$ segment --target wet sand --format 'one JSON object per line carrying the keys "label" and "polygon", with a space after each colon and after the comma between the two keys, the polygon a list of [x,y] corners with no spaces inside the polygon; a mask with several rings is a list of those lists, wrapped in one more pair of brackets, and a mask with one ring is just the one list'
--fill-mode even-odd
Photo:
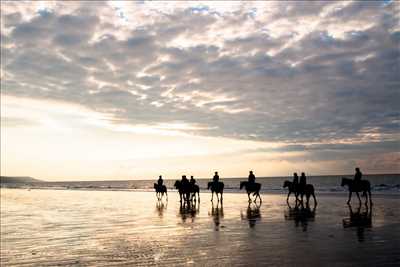
{"label": "wet sand", "polygon": [[262,206],[248,205],[246,194],[225,194],[223,206],[211,205],[209,193],[201,193],[201,204],[192,209],[180,209],[177,192],[170,192],[169,201],[157,202],[154,193],[146,192],[47,190],[1,189],[1,266],[97,266],[138,265],[253,266],[257,265],[280,266],[308,266],[313,265],[336,266],[394,266],[400,264],[400,198],[396,196],[376,196],[371,215],[363,205],[359,213],[357,201],[352,206],[352,217],[346,203],[346,195],[319,195],[317,209],[297,210],[287,206],[284,195],[263,195]]}

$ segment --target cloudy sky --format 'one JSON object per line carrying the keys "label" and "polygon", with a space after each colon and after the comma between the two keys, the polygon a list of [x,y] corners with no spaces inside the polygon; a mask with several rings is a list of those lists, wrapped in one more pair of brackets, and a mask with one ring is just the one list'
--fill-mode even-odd
{"label": "cloudy sky", "polygon": [[209,177],[218,169],[222,177],[241,177],[253,170],[257,176],[291,175],[294,171],[304,171],[310,175],[353,173],[354,167],[359,166],[364,173],[387,173],[400,172],[400,4],[393,1],[341,2],[148,2],[101,2],[1,1],[1,175],[26,175],[49,180],[127,179],[153,178],[160,174],[172,180],[182,174],[193,174],[198,177]]}

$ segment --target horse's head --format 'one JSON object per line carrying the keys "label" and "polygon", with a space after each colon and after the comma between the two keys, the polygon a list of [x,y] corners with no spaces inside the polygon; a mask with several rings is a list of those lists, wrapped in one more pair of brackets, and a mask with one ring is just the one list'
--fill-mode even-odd
{"label": "horse's head", "polygon": [[179,188],[181,184],[182,183],[178,180],[176,180],[174,184],[174,186],[176,189],[180,189]]}
{"label": "horse's head", "polygon": [[211,189],[209,188],[211,187],[213,182],[208,182],[207,189]]}
{"label": "horse's head", "polygon": [[291,182],[287,180],[285,180],[283,186],[283,188],[285,188],[289,186],[290,186],[290,184]]}
{"label": "horse's head", "polygon": [[159,184],[154,183],[154,189],[157,189],[158,185]]}
{"label": "horse's head", "polygon": [[246,182],[245,181],[241,181],[243,182],[240,182],[240,189],[241,189],[245,186]]}

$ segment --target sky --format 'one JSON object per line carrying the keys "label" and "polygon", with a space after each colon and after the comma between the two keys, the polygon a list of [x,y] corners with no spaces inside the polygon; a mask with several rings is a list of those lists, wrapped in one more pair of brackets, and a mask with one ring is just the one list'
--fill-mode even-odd
{"label": "sky", "polygon": [[392,1],[256,2],[173,2],[121,1],[105,2],[1,1],[1,175],[28,176],[51,181],[66,180],[149,179],[162,175],[167,179],[175,179],[184,174],[210,178],[218,170],[221,177],[245,177],[251,169],[258,176],[289,176],[294,172],[304,172],[308,175],[351,174],[359,166],[363,173],[400,173],[400,3]]}

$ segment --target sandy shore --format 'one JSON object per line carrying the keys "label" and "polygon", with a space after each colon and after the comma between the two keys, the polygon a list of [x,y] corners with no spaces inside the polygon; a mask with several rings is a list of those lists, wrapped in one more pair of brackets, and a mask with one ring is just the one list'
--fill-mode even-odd
{"label": "sandy shore", "polygon": [[211,205],[209,193],[202,193],[200,205],[193,209],[181,209],[175,192],[170,194],[168,202],[157,203],[154,193],[144,192],[42,190],[1,189],[1,266],[44,266],[65,265],[70,266],[154,265],[194,265],[221,266],[232,265],[307,266],[311,265],[338,266],[374,266],[397,265],[400,261],[400,220],[399,197],[377,197],[370,217],[364,206],[358,213],[358,203],[352,206],[352,217],[344,195],[339,196],[319,195],[316,211],[288,209],[283,195],[263,195],[262,206],[248,205],[246,194],[225,194],[223,206]]}

